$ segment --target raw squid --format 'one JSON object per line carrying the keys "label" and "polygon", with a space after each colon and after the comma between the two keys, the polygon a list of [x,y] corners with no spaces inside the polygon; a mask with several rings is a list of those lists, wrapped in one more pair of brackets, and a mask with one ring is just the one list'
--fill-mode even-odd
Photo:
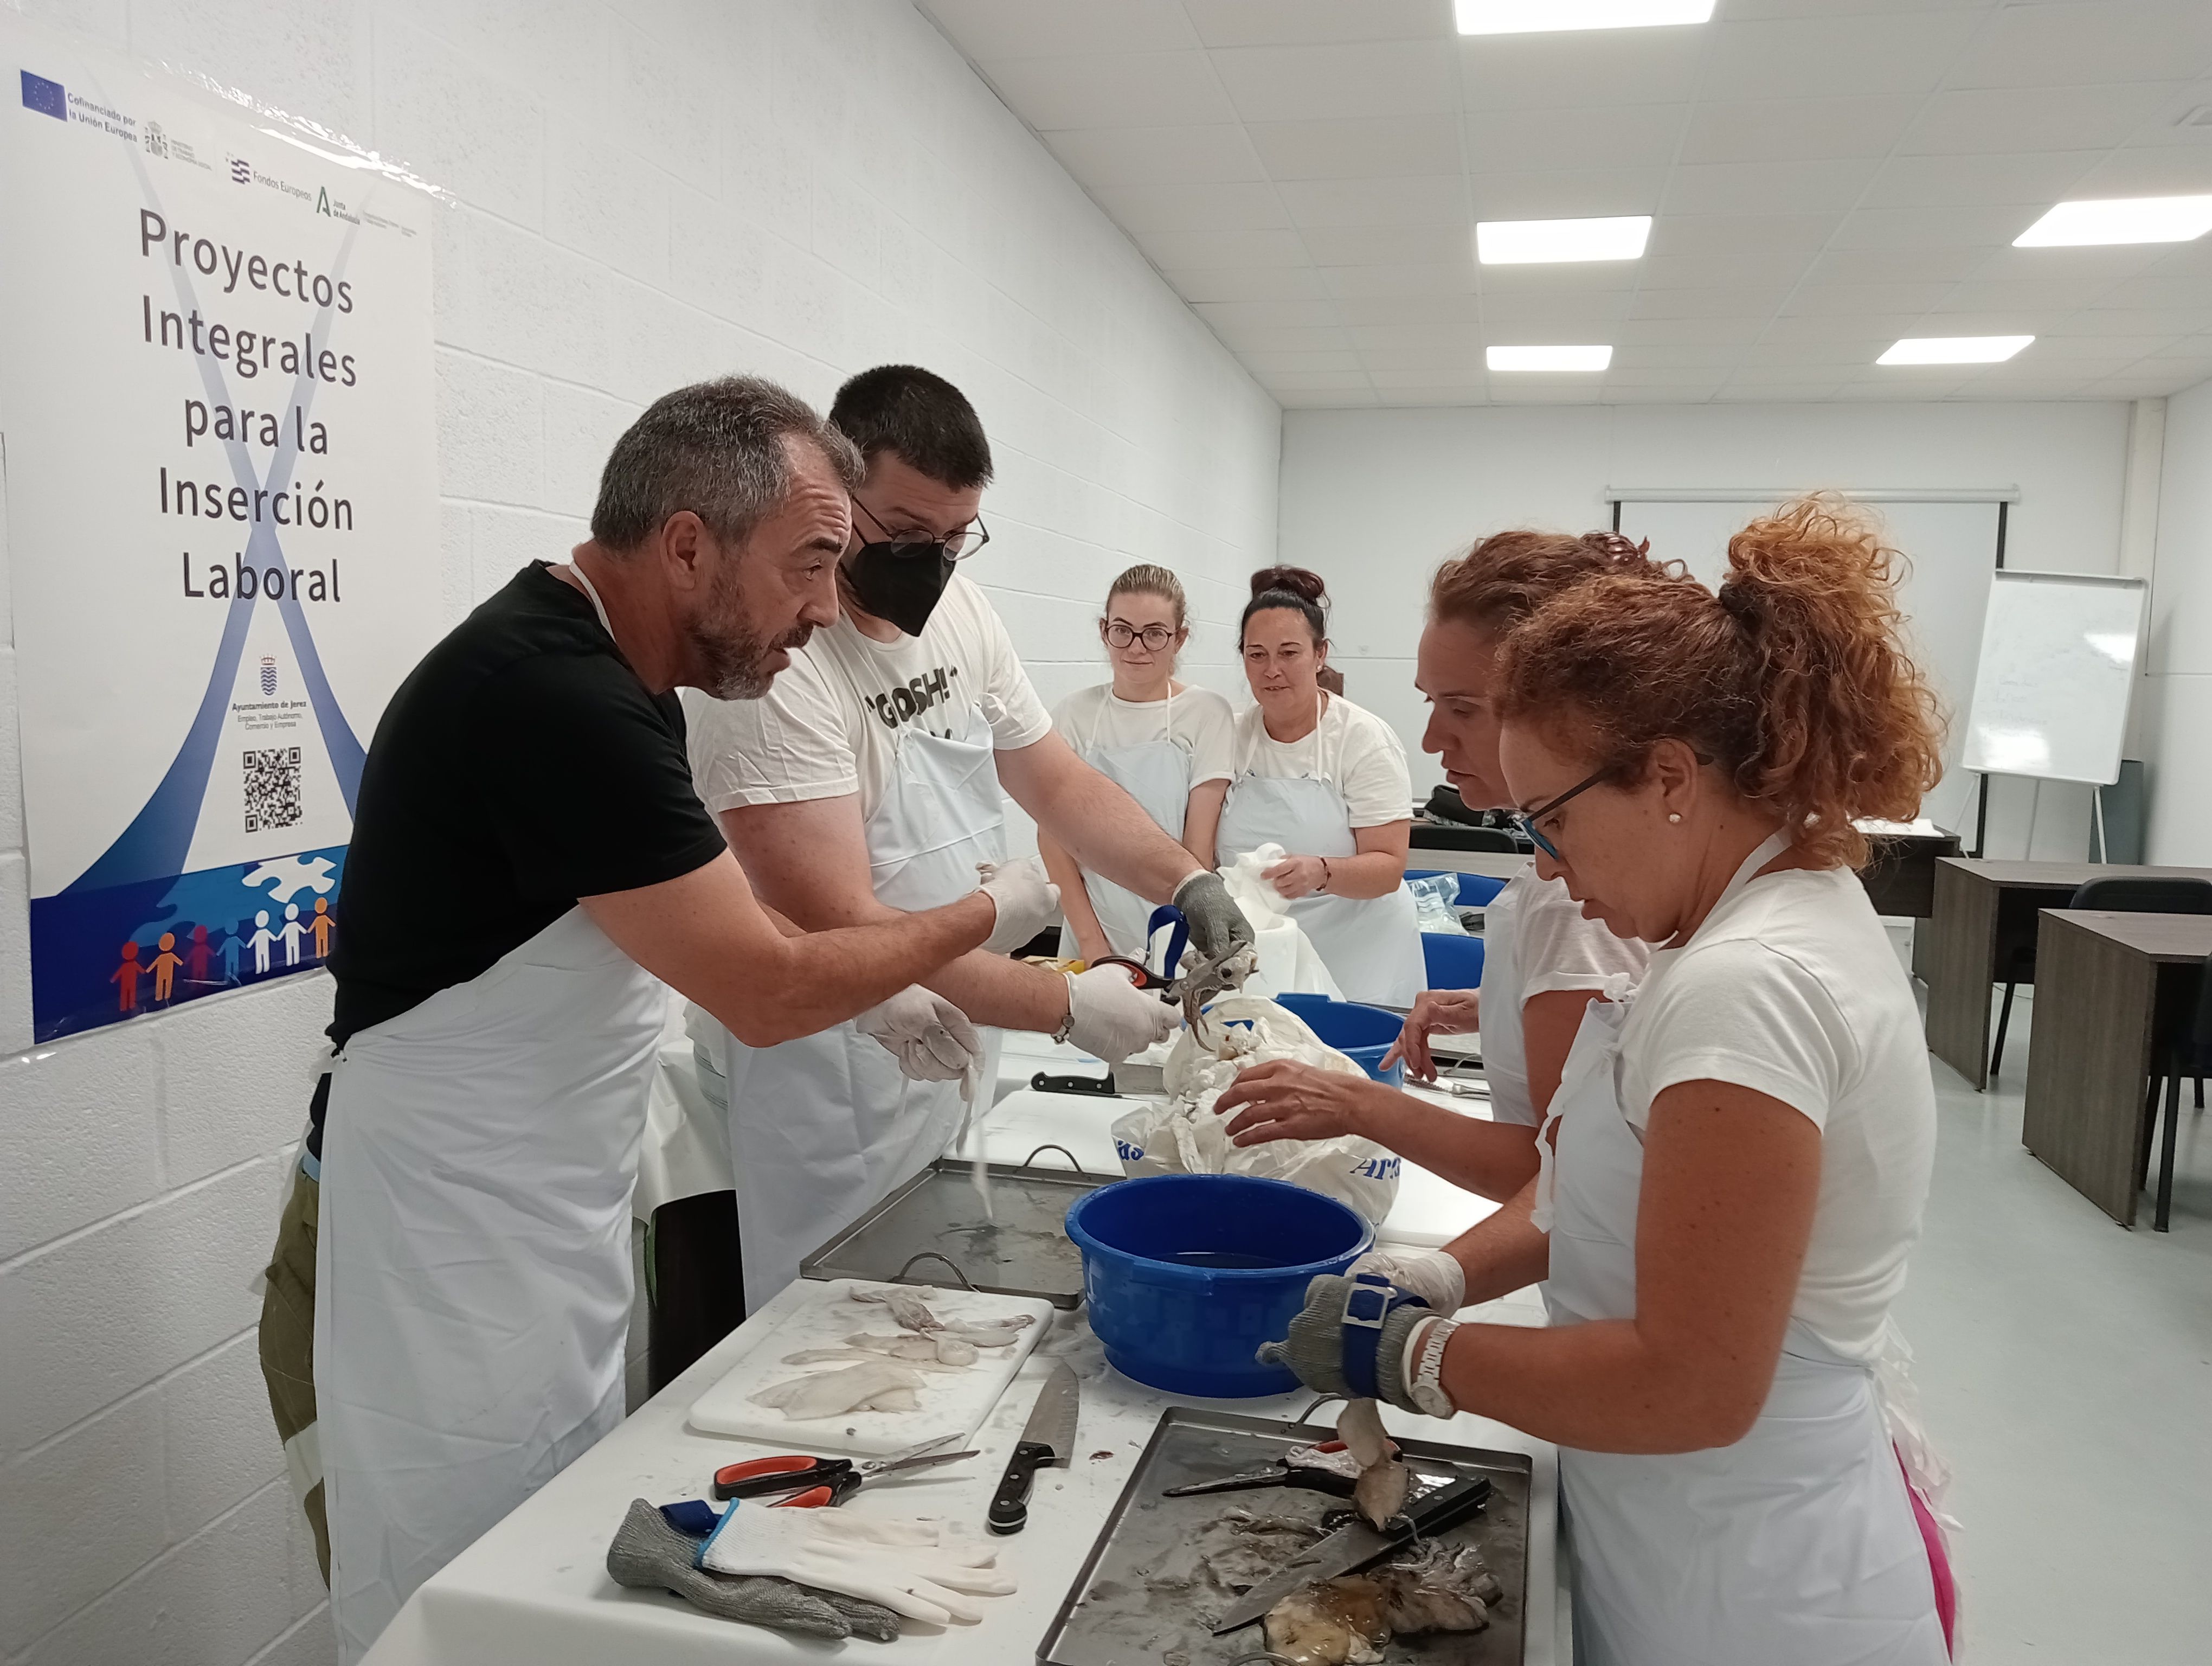
{"label": "raw squid", "polygon": [[1310,1584],[1283,1599],[1264,1618],[1267,1647],[1297,1666],[1372,1666],[1392,1638],[1433,1633],[1480,1631],[1489,1625],[1488,1605],[1500,1596],[1500,1587],[1473,1546],[1454,1548],[1431,1540],[1409,1560],[1361,1575]]}
{"label": "raw squid", "polygon": [[[884,1353],[850,1347],[809,1348],[783,1357],[781,1363],[790,1365],[841,1365],[884,1362]],[[901,1358],[899,1364],[905,1368],[927,1372],[942,1373],[957,1371],[962,1366],[943,1363],[934,1354],[922,1358]]]}
{"label": "raw squid", "polygon": [[973,1345],[961,1339],[955,1328],[932,1334],[904,1333],[890,1335],[860,1332],[845,1338],[846,1347],[884,1354],[907,1361],[921,1361],[958,1367],[974,1363],[978,1356]]}
{"label": "raw squid", "polygon": [[750,1396],[752,1403],[783,1411],[787,1418],[800,1420],[835,1416],[865,1408],[889,1411],[914,1410],[913,1391],[925,1386],[920,1374],[887,1360],[864,1362],[839,1370],[812,1373],[767,1387]]}
{"label": "raw squid", "polygon": [[1279,1602],[1263,1618],[1267,1650],[1297,1666],[1368,1666],[1383,1660],[1382,1650],[1393,1634],[1384,1614],[1385,1600],[1377,1584],[1366,1578],[1352,1578],[1307,1585]]}
{"label": "raw squid", "polygon": [[1352,1501],[1361,1515],[1378,1529],[1401,1511],[1409,1489],[1409,1477],[1380,1420],[1378,1403],[1370,1398],[1350,1401],[1340,1418],[1337,1433],[1360,1467]]}
{"label": "raw squid", "polygon": [[1005,1319],[981,1324],[955,1322],[944,1326],[944,1334],[976,1348],[998,1348],[1012,1345],[1024,1331],[1035,1322],[1033,1315],[1019,1314]]}
{"label": "raw squid", "polygon": [[924,1300],[924,1291],[898,1286],[870,1286],[855,1285],[849,1292],[852,1300],[859,1303],[881,1304],[888,1310],[890,1317],[902,1329],[919,1333],[933,1332],[945,1328]]}

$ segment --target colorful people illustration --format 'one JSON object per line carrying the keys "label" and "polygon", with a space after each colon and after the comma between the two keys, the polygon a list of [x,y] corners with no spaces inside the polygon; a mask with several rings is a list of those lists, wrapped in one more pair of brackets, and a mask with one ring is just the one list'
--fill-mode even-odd
{"label": "colorful people illustration", "polygon": [[140,945],[133,939],[121,945],[121,963],[110,980],[118,986],[118,1012],[125,1014],[133,1013],[137,1008],[137,981],[144,970],[138,962]]}
{"label": "colorful people illustration", "polygon": [[166,1005],[173,998],[175,969],[184,964],[183,958],[173,952],[176,939],[173,933],[163,933],[158,939],[158,952],[149,964],[154,981],[153,999],[156,1005]]}
{"label": "colorful people illustration", "polygon": [[330,913],[328,898],[319,897],[315,899],[313,916],[309,923],[313,934],[314,943],[313,955],[317,960],[327,959],[334,921]]}
{"label": "colorful people illustration", "polygon": [[280,933],[285,949],[285,964],[289,969],[299,965],[301,943],[307,930],[299,923],[299,909],[296,903],[285,907],[285,923]]}
{"label": "colorful people illustration", "polygon": [[185,956],[185,975],[190,982],[204,984],[210,981],[211,952],[207,926],[195,923],[191,934],[191,946]]}
{"label": "colorful people illustration", "polygon": [[244,945],[242,936],[234,926],[230,928],[222,945],[223,982],[226,985],[239,982],[241,956]]}
{"label": "colorful people illustration", "polygon": [[270,914],[265,910],[257,911],[254,916],[256,929],[248,940],[254,952],[256,976],[267,974],[270,969],[270,947],[278,939],[268,930]]}

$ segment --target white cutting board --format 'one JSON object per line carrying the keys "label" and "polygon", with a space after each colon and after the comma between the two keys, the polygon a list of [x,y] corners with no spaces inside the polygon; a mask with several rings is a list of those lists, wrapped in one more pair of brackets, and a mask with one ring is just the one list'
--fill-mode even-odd
{"label": "white cutting board", "polygon": [[699,1431],[808,1453],[885,1454],[944,1438],[963,1440],[980,1426],[1050,1325],[1054,1308],[1043,1299],[950,1290],[923,1292],[931,1310],[944,1322],[987,1324],[1028,1314],[1035,1320],[1007,1348],[979,1350],[978,1361],[957,1371],[922,1371],[916,1410],[906,1413],[854,1412],[828,1419],[800,1420],[751,1402],[749,1397],[765,1387],[815,1371],[836,1369],[836,1365],[787,1365],[783,1358],[800,1351],[838,1347],[855,1331],[887,1335],[897,1329],[884,1306],[851,1300],[854,1280],[801,1284],[807,1298],[738,1359],[728,1373],[693,1402],[687,1420]]}

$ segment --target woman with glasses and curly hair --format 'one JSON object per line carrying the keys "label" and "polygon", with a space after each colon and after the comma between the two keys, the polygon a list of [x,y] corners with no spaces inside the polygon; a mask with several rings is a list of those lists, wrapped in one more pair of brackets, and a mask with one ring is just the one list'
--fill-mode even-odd
{"label": "woman with glasses and curly hair", "polygon": [[1899,1352],[1890,1314],[1922,1223],[1935,1142],[1933,1088],[1914,997],[1854,870],[1867,856],[1857,818],[1910,819],[1940,773],[1939,721],[1928,684],[1905,653],[1893,587],[1894,553],[1844,508],[1816,499],[1794,504],[1736,534],[1717,594],[1675,573],[1620,571],[1566,591],[1506,635],[1497,671],[1503,775],[1539,843],[1537,866],[1594,911],[1656,946],[1642,985],[1589,1007],[1538,1140],[1544,1169],[1520,1196],[1449,1247],[1474,1303],[1540,1280],[1553,1322],[1542,1330],[1454,1322],[1384,1275],[1316,1280],[1285,1343],[1268,1347],[1322,1390],[1376,1396],[1433,1416],[1473,1410],[1556,1443],[1574,1554],[1578,1653],[1601,1666],[1935,1666],[1947,1658],[1952,1590],[1937,1530],[1889,1432],[1876,1373]]}
{"label": "woman with glasses and curly hair", "polygon": [[[1175,678],[1176,659],[1188,638],[1186,596],[1177,575],[1161,565],[1132,565],[1114,581],[1097,627],[1113,671],[1110,682],[1082,689],[1059,702],[1051,714],[1053,724],[1085,761],[1127,790],[1162,829],[1209,866],[1230,773],[1234,716],[1227,699],[1212,690],[1188,686]],[[1040,829],[1039,852],[1060,892],[1064,916],[1060,952],[1094,962],[1111,954],[1143,958],[1152,903],[1079,864],[1064,847]]]}

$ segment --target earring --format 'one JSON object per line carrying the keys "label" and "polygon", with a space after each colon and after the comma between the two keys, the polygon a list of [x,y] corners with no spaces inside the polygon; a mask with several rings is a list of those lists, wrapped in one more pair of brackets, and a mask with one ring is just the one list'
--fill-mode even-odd
{"label": "earring", "polygon": [[1667,818],[1670,824],[1680,824],[1683,818],[1679,812],[1670,812]]}

